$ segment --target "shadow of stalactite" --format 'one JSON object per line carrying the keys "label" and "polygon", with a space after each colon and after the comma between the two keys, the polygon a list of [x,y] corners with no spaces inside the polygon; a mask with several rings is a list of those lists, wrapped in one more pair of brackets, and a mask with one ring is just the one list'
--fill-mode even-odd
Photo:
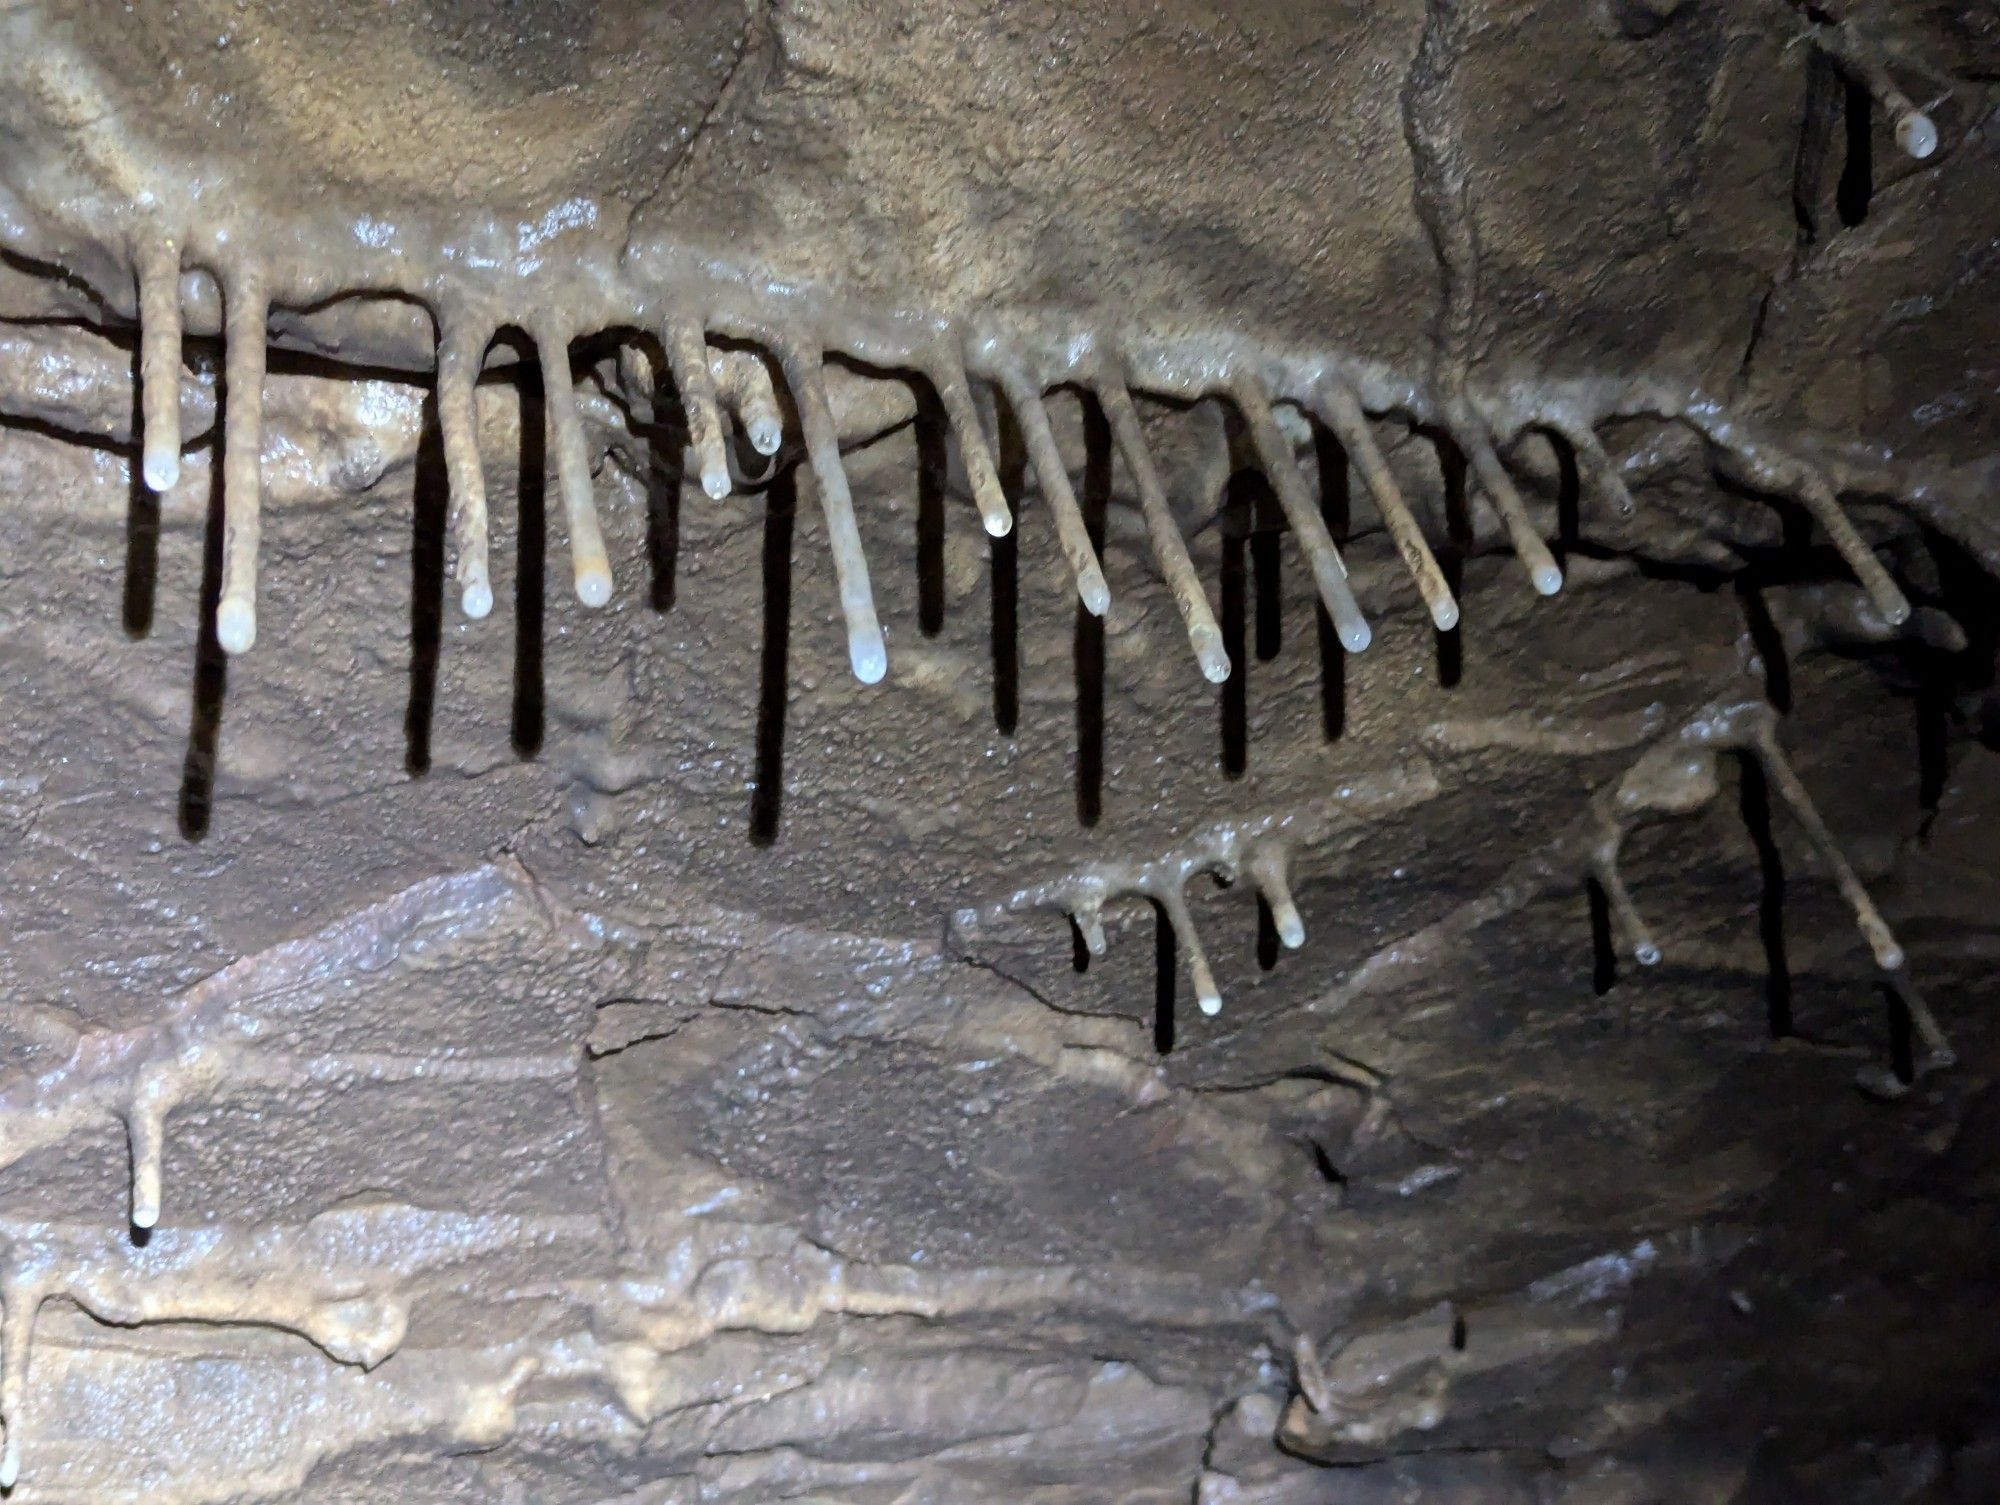
{"label": "shadow of stalactite", "polygon": [[[1347,654],[1324,602],[1316,602],[1315,610],[1321,674],[1321,721],[1323,738],[1329,743],[1343,737],[1347,721]],[[1315,445],[1320,474],[1320,515],[1336,547],[1346,550],[1351,530],[1351,471],[1345,450],[1329,433],[1315,428]]]}
{"label": "shadow of stalactite", "polygon": [[538,372],[531,361],[523,361],[518,369],[521,402],[515,600],[515,664],[509,738],[516,753],[525,760],[537,757],[544,741],[546,722],[543,633],[544,629],[547,543],[545,413]]}
{"label": "shadow of stalactite", "polygon": [[[1074,640],[1077,734],[1077,805],[1079,822],[1087,828],[1097,825],[1102,816],[1104,788],[1106,635],[1104,619],[1091,614],[1080,603],[1076,609]],[[1112,487],[1112,441],[1108,422],[1093,398],[1084,400],[1085,467],[1079,503],[1094,552],[1103,558],[1107,513]]]}
{"label": "shadow of stalactite", "polygon": [[1024,441],[1009,409],[995,402],[996,468],[1004,497],[1017,526],[1002,537],[988,539],[991,586],[990,646],[993,676],[993,710],[996,729],[1004,736],[1012,736],[1018,727],[1020,707],[1019,592],[1019,547],[1018,524],[1026,483],[1026,457]]}
{"label": "shadow of stalactite", "polygon": [[[209,445],[210,485],[204,543],[190,726],[178,802],[179,827],[183,838],[195,842],[205,837],[211,822],[218,747],[227,689],[228,661],[217,636],[216,617],[221,594],[225,518],[220,437]],[[220,401],[214,431],[218,437],[224,428]]]}
{"label": "shadow of stalactite", "polygon": [[412,521],[409,687],[405,718],[405,768],[412,777],[424,776],[431,768],[431,745],[444,614],[445,576],[445,540],[449,493],[435,391],[426,398],[414,469]]}
{"label": "shadow of stalactite", "polygon": [[784,744],[789,691],[788,666],[794,535],[797,506],[797,469],[784,470],[765,492],[766,510],[762,542],[763,624],[755,746],[755,770],[750,803],[749,838],[754,847],[765,848],[776,842],[782,812]]}

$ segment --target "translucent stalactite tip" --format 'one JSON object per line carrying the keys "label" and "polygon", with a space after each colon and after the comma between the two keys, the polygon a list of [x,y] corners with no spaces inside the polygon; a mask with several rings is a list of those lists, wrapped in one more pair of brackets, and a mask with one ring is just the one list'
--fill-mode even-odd
{"label": "translucent stalactite tip", "polygon": [[1359,653],[1364,651],[1372,644],[1372,630],[1364,620],[1358,618],[1340,625],[1339,636],[1343,646],[1349,653]]}
{"label": "translucent stalactite tip", "polygon": [[1431,614],[1435,627],[1440,631],[1449,631],[1456,627],[1460,620],[1460,610],[1455,600],[1445,596],[1434,603]]}
{"label": "translucent stalactite tip", "polygon": [[157,494],[163,494],[169,491],[179,482],[180,464],[178,453],[163,449],[148,449],[143,460],[143,478],[148,489]]}
{"label": "translucent stalactite tip", "polygon": [[1634,947],[1634,957],[1640,965],[1650,967],[1659,964],[1662,958],[1662,953],[1658,945],[1650,941],[1642,941]]}
{"label": "translucent stalactite tip", "polygon": [[612,580],[609,570],[601,566],[587,566],[576,571],[575,588],[579,601],[588,608],[601,608],[609,602],[612,592]]}
{"label": "translucent stalactite tip", "polygon": [[12,1434],[20,1422],[11,1416],[7,1421],[8,1435],[4,1450],[0,1454],[0,1490],[12,1490],[18,1481],[19,1469],[18,1449]]}
{"label": "translucent stalactite tip", "polygon": [[1302,919],[1294,904],[1288,900],[1273,905],[1273,916],[1275,925],[1281,941],[1286,948],[1296,950],[1303,946],[1306,936]]}
{"label": "translucent stalactite tip", "polygon": [[[1101,572],[1093,566],[1078,576],[1078,587],[1082,603],[1093,616],[1104,617],[1108,612],[1111,598],[1108,586]],[[1228,671],[1225,665],[1224,678]]]}
{"label": "translucent stalactite tip", "polygon": [[753,448],[760,454],[766,456],[776,455],[782,444],[783,432],[781,423],[774,417],[756,417],[748,423],[748,436]]}
{"label": "translucent stalactite tip", "polygon": [[1563,576],[1559,567],[1551,561],[1535,565],[1532,576],[1534,588],[1542,596],[1552,596],[1560,592],[1563,584]]}
{"label": "translucent stalactite tip", "polygon": [[490,584],[483,578],[467,582],[463,588],[461,596],[462,609],[467,617],[476,620],[483,619],[489,615],[493,606],[493,594]]}
{"label": "translucent stalactite tip", "polygon": [[216,627],[218,643],[228,654],[237,655],[249,651],[256,640],[256,625],[254,609],[246,600],[232,598],[223,600],[217,608]]}
{"label": "translucent stalactite tip", "polygon": [[1220,630],[1210,627],[1195,629],[1191,635],[1197,658],[1206,680],[1219,684],[1229,679],[1232,670],[1231,661],[1222,644]]}
{"label": "translucent stalactite tip", "polygon": [[1927,115],[1920,111],[1914,111],[1903,116],[1896,126],[1896,139],[1901,149],[1910,157],[1917,160],[1928,159],[1935,151],[1940,141],[1935,125]]}
{"label": "translucent stalactite tip", "polygon": [[871,634],[855,634],[850,637],[850,659],[853,672],[860,683],[872,685],[878,683],[885,677],[887,669],[886,645],[879,633]]}
{"label": "translucent stalactite tip", "polygon": [[1198,999],[1198,1006],[1201,1013],[1208,1017],[1214,1017],[1220,1014],[1224,1002],[1218,992],[1203,992]]}
{"label": "translucent stalactite tip", "polygon": [[706,466],[702,473],[702,484],[705,494],[712,499],[719,500],[726,498],[732,489],[730,476],[726,466]]}

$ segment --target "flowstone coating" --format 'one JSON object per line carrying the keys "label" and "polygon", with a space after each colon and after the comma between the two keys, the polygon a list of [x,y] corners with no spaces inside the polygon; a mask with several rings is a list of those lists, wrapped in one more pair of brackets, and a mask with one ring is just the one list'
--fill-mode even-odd
{"label": "flowstone coating", "polygon": [[1986,1501],[1999,1474],[1999,949],[2000,24],[1983,4],[1664,0],[1150,3],[562,0],[0,0],[0,1312],[0,1490],[21,1501],[1021,1502]]}

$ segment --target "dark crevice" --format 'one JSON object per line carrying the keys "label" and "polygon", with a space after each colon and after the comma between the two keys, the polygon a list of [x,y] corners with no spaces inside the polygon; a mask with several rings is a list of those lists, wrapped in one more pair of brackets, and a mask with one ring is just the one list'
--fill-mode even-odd
{"label": "dark crevice", "polygon": [[788,663],[794,536],[797,502],[797,469],[784,470],[766,493],[766,512],[762,547],[763,629],[755,752],[755,770],[750,809],[750,840],[754,846],[769,847],[777,839],[782,807],[784,742],[788,702]]}
{"label": "dark crevice", "polygon": [[446,518],[450,496],[434,390],[425,399],[421,433],[414,463],[412,524],[409,689],[405,718],[405,768],[412,777],[421,777],[431,769],[431,744],[444,614]]}

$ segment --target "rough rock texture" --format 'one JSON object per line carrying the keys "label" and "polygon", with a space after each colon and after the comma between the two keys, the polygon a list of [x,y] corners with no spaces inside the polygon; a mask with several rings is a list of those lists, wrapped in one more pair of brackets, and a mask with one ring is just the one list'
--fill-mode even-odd
{"label": "rough rock texture", "polygon": [[[1980,5],[1485,4],[1027,5],[184,5],[47,4],[1,4],[0,203],[0,670],[0,1404],[11,1498],[34,1500],[1098,1502],[1988,1500],[2000,1461],[1996,1267],[2000,769],[1992,484],[2000,473],[1994,25]],[[578,423],[561,428],[527,339],[504,334],[468,409],[490,503],[492,618],[462,618],[431,321],[473,313],[483,332],[545,315],[568,341]],[[257,643],[223,653],[229,385],[217,288],[241,256],[267,280]],[[157,497],[140,481],[134,241],[166,223],[183,246],[180,475]],[[890,672],[858,684],[797,370],[779,346],[814,340]],[[1234,672],[1207,684],[1157,560],[1135,457],[1078,383],[1115,357]],[[1327,372],[1352,385],[1463,615],[1434,631],[1357,456],[1308,418]],[[709,497],[659,316],[692,289],[704,302],[734,495]],[[989,537],[964,427],[904,365],[940,331],[959,345],[1016,526]],[[1021,423],[1044,406],[1111,588],[1108,616],[1083,611]],[[1279,501],[1289,464],[1323,509],[1374,643],[1343,652]],[[1841,23],[1880,51],[1941,138],[1916,162],[1816,29]],[[569,590],[562,443],[577,437],[618,591],[597,611]],[[1474,449],[1488,438],[1565,574],[1560,595],[1533,595]],[[993,340],[1024,351],[1034,402],[991,400]],[[1836,549],[1804,475],[1823,475],[1862,537]],[[1239,384],[1268,384],[1283,453],[1259,447]],[[749,441],[759,399],[784,427],[774,456]],[[1887,571],[1901,624],[1856,561]]]}

